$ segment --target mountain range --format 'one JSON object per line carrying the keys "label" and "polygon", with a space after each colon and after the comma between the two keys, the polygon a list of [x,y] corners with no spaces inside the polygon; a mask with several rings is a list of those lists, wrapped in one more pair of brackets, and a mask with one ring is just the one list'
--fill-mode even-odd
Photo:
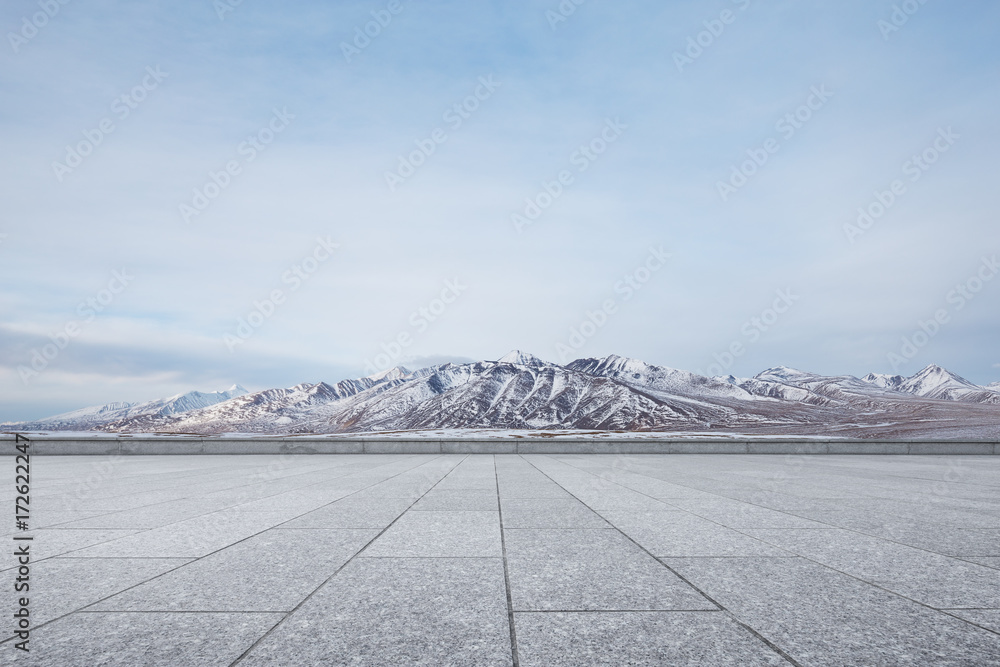
{"label": "mountain range", "polygon": [[495,361],[438,365],[414,371],[399,367],[372,376],[329,384],[323,382],[249,393],[237,384],[224,392],[192,392],[146,403],[116,403],[83,409],[37,421],[0,424],[5,431],[95,431],[119,433],[244,433],[261,434],[352,433],[434,429],[575,429],[595,431],[651,431],[761,435],[811,435],[865,438],[1000,438],[1000,382],[981,387],[933,364],[909,377],[871,373],[863,377],[824,376],[784,367],[770,368],[750,378],[704,376],[617,356],[579,359],[562,366],[516,350]]}

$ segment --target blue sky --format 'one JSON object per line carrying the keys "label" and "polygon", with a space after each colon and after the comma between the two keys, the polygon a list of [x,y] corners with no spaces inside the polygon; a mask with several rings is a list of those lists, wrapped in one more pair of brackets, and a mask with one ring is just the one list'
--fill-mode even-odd
{"label": "blue sky", "polygon": [[[616,353],[691,371],[746,375],[780,364],[823,373],[912,372],[936,362],[980,384],[1000,381],[1000,283],[991,264],[1000,247],[996,177],[1000,7],[988,2],[908,2],[905,24],[890,2],[583,2],[562,21],[552,21],[560,2],[242,2],[222,12],[210,0],[167,2],[70,1],[47,18],[38,2],[11,0],[0,9],[0,67],[3,207],[0,228],[0,420],[34,418],[86,405],[242,385],[253,389],[359,376],[392,365],[495,358],[516,347],[554,361]],[[343,45],[380,17],[371,40],[345,57]],[[857,226],[859,208],[879,213],[864,230]],[[89,152],[69,170],[66,147]]]}

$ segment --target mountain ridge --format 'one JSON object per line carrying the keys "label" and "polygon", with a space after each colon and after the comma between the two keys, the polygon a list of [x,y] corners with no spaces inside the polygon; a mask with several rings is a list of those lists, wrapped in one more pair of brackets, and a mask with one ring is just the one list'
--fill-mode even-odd
{"label": "mountain ridge", "polygon": [[516,349],[494,361],[442,364],[412,371],[399,366],[371,376],[332,383],[319,382],[248,392],[237,384],[224,392],[192,392],[145,403],[114,403],[78,410],[42,420],[2,424],[4,430],[88,430],[124,433],[162,432],[291,434],[373,432],[418,429],[580,429],[614,431],[724,431],[731,433],[816,434],[820,432],[871,438],[891,433],[969,432],[1000,435],[1000,389],[976,385],[933,363],[909,377],[874,374],[826,376],[781,366],[767,369],[750,378],[708,377],[617,355],[578,359],[561,366]]}

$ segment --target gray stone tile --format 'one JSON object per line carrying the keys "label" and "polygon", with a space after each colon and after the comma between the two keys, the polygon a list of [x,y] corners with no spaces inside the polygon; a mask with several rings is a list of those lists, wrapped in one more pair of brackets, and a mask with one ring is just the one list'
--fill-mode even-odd
{"label": "gray stone tile", "polygon": [[669,508],[681,509],[716,523],[739,530],[747,528],[828,528],[829,526],[796,515],[738,501],[726,499],[708,500],[674,500],[667,501]]}
{"label": "gray stone tile", "polygon": [[[996,606],[1000,551],[1000,458],[923,456],[688,456],[627,455],[425,456],[400,455],[278,456],[142,456],[107,462],[101,457],[46,457],[33,476],[32,510],[36,541],[34,608],[36,623],[74,610],[146,581],[109,599],[127,609],[177,609],[183,612],[77,612],[36,629],[32,641],[59,636],[63,651],[32,658],[38,664],[228,664],[266,630],[245,633],[230,621],[176,625],[188,618],[263,619],[259,614],[201,614],[196,607],[266,610],[265,598],[284,611],[305,598],[357,545],[325,544],[321,534],[354,533],[365,539],[400,519],[381,547],[401,558],[363,553],[328,582],[344,586],[292,636],[271,635],[292,649],[275,648],[257,664],[321,664],[341,647],[362,646],[361,664],[444,664],[510,664],[496,494],[504,500],[504,519],[563,528],[506,530],[514,605],[556,609],[555,603],[591,611],[517,612],[522,664],[723,664],[772,654],[725,611],[685,612],[691,596],[707,610],[716,608],[677,577],[668,585],[648,565],[651,557],[612,529],[567,528],[586,518],[585,505],[611,521],[804,665],[997,664]],[[70,619],[117,618],[110,628],[71,629]],[[492,513],[488,528],[448,517]],[[487,591],[481,574],[462,569],[492,562]],[[740,632],[763,646],[763,653],[746,650]],[[699,627],[691,619],[727,619],[721,626]],[[460,627],[448,624],[471,609],[474,620]],[[487,640],[476,639],[478,625],[490,628]],[[674,611],[634,612],[649,604]],[[358,579],[349,572],[363,565],[370,573]],[[762,538],[806,554],[799,558]],[[0,648],[0,663],[13,654],[9,645]],[[104,471],[88,484],[98,458]],[[937,612],[902,596],[942,607]],[[523,540],[543,532],[537,547]],[[10,501],[10,488],[0,490],[0,500]],[[294,614],[307,610],[322,588]]]}
{"label": "gray stone tile", "polygon": [[958,528],[947,525],[911,519],[875,512],[841,510],[837,511],[817,511],[805,513],[814,520],[835,527],[845,528],[911,546],[951,556],[1000,556],[1000,530]]}
{"label": "gray stone tile", "polygon": [[689,666],[786,666],[788,662],[760,640],[720,611],[712,612],[655,612],[515,613],[515,622],[520,666],[525,667],[580,667],[586,665],[628,665],[632,667]]}
{"label": "gray stone tile", "polygon": [[495,467],[491,457],[485,457],[480,464],[473,465],[463,462],[437,484],[434,490],[480,490],[496,492],[497,484]]}
{"label": "gray stone tile", "polygon": [[698,556],[736,557],[753,555],[768,556],[786,556],[791,554],[778,548],[732,529],[683,511],[637,512],[610,510],[600,510],[600,514],[610,523],[633,539],[657,557]]}
{"label": "gray stone tile", "polygon": [[56,527],[65,527],[64,524],[68,524],[85,519],[100,516],[100,512],[74,510],[53,510],[39,511],[33,508],[31,516],[31,524],[32,528],[36,529]]}
{"label": "gray stone tile", "polygon": [[[36,626],[92,604],[102,599],[188,563],[190,559],[101,559],[53,558],[32,564],[28,592],[32,622]],[[0,604],[4,610],[13,610],[17,599],[25,593],[15,592],[12,585],[0,588]],[[5,626],[0,629],[4,639],[9,635],[10,627]]]}
{"label": "gray stone tile", "polygon": [[642,475],[627,475],[617,482],[628,488],[649,496],[660,499],[709,499],[717,497],[717,495],[706,491],[675,483]]}
{"label": "gray stone tile", "polygon": [[59,528],[88,529],[120,529],[143,530],[159,527],[223,509],[224,504],[207,502],[203,500],[177,500],[101,514],[80,519],[71,523],[64,524]]}
{"label": "gray stone tile", "polygon": [[248,516],[238,512],[221,511],[161,527],[136,533],[73,552],[75,557],[200,557],[275,526],[289,519],[286,514],[261,513],[255,516]]}
{"label": "gray stone tile", "polygon": [[1000,609],[961,609],[959,610],[949,610],[948,613],[1000,634]]}
{"label": "gray stone tile", "polygon": [[503,526],[509,529],[528,528],[612,528],[605,520],[586,506],[574,499],[540,499],[504,498],[501,504],[503,511]]}
{"label": "gray stone tile", "polygon": [[424,511],[406,513],[371,545],[361,557],[500,557],[502,553],[499,512],[481,511],[457,511],[453,512]]}
{"label": "gray stone tile", "polygon": [[0,663],[5,664],[70,667],[175,667],[179,665],[229,665],[282,618],[280,614],[101,613],[78,612],[32,631],[29,653],[17,650],[9,643],[0,646]]}
{"label": "gray stone tile", "polygon": [[874,587],[818,564],[798,558],[672,558],[663,560],[697,587],[722,605],[743,622],[782,649],[801,664],[836,667],[847,665],[911,666],[924,665],[960,666],[993,664],[1000,653],[1000,636]]}
{"label": "gray stone tile", "polygon": [[615,530],[530,529],[505,530],[507,557],[514,610],[521,611],[556,610],[600,610],[637,611],[679,609],[701,610],[717,608],[666,568]]}
{"label": "gray stone tile", "polygon": [[271,530],[233,545],[140,586],[115,596],[95,606],[96,611],[290,611],[343,565],[378,533],[374,529],[343,530]]}
{"label": "gray stone tile", "polygon": [[502,560],[498,558],[428,559],[358,559],[354,560],[250,652],[240,667],[284,665],[350,665],[354,667],[384,667],[390,665],[504,666],[512,663]]}
{"label": "gray stone tile", "polygon": [[426,494],[411,509],[415,511],[497,511],[498,505],[496,489],[458,488],[442,489],[439,485]]}
{"label": "gray stone tile", "polygon": [[281,528],[372,528],[383,529],[394,521],[413,504],[413,500],[406,498],[381,498],[375,499],[368,497],[350,496],[310,512],[279,526]]}
{"label": "gray stone tile", "polygon": [[593,509],[598,510],[604,509],[613,510],[644,511],[660,511],[672,509],[664,499],[653,498],[637,493],[621,493],[616,489],[610,489],[606,491],[589,494],[578,494],[577,498]]}
{"label": "gray stone tile", "polygon": [[[26,533],[19,533],[19,537],[29,535],[33,537],[30,548],[33,561],[37,561],[66,554],[81,555],[83,550],[92,545],[97,545],[111,542],[136,533],[132,530],[74,530],[53,528],[49,529],[32,530]],[[9,570],[16,566],[12,559],[2,559],[0,563],[0,571]]]}
{"label": "gray stone tile", "polygon": [[566,490],[546,479],[533,483],[526,483],[505,477],[499,477],[499,493],[501,498],[572,498]]}
{"label": "gray stone tile", "polygon": [[936,608],[971,607],[1000,607],[1000,571],[964,561],[853,532],[837,529],[820,531],[819,530],[749,530],[750,534],[782,548]]}

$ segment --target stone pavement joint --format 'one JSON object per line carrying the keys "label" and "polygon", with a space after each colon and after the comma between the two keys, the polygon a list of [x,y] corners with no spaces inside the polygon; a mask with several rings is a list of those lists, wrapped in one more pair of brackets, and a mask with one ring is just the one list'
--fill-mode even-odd
{"label": "stone pavement joint", "polygon": [[[14,649],[13,623],[0,623],[0,665],[209,665],[251,667],[277,665],[580,667],[611,664],[653,665],[1000,665],[1000,460],[993,456],[863,455],[449,454],[359,454],[94,457],[47,456],[35,459],[32,474],[31,653]],[[8,548],[0,562],[0,614],[9,619],[17,604],[12,584],[18,564]],[[10,517],[16,494],[11,486],[0,489]],[[12,521],[4,538],[12,545]]]}

